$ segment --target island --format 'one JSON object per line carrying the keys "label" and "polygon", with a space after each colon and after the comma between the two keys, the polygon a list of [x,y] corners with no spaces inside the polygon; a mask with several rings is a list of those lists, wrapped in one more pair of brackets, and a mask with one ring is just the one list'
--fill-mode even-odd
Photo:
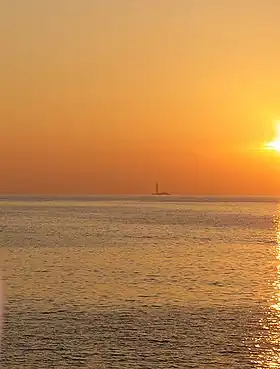
{"label": "island", "polygon": [[160,184],[156,183],[156,189],[155,193],[151,194],[154,196],[169,196],[170,194],[171,193],[165,192],[160,192],[159,189],[159,185]]}

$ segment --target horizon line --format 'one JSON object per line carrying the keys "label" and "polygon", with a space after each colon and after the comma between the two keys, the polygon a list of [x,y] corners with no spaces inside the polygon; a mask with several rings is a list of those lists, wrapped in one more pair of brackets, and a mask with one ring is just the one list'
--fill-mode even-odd
{"label": "horizon line", "polygon": [[[135,193],[131,194],[123,193],[69,193],[10,193],[0,192],[0,197],[6,197],[21,196],[26,197],[31,196],[36,197],[40,196],[51,197],[57,196],[62,197],[71,197],[75,196],[84,197],[97,196],[95,197],[102,196],[111,196],[118,197],[122,196],[129,197],[149,197],[156,198],[150,193]],[[198,194],[176,193],[171,193],[169,197],[208,197],[217,197],[215,198],[224,197],[280,197],[280,194]]]}

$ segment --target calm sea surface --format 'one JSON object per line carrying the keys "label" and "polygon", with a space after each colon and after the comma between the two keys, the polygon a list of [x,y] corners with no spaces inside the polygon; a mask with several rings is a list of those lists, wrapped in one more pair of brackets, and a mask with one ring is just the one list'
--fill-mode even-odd
{"label": "calm sea surface", "polygon": [[1,219],[0,228],[1,264],[5,296],[4,333],[2,345],[2,367],[12,369],[59,368],[114,368],[123,369],[146,368],[255,369],[280,367],[280,279],[278,273],[280,250],[280,208],[276,199],[256,199],[153,197],[111,197],[63,198],[1,197],[0,202]]}

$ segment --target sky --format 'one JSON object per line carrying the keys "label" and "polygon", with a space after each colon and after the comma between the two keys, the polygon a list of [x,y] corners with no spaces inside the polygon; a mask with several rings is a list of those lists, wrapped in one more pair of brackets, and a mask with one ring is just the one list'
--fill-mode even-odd
{"label": "sky", "polygon": [[280,117],[280,72],[279,65],[280,53],[279,0],[47,0],[2,0],[0,4],[0,45],[1,49],[0,70],[0,193],[81,194],[148,194],[154,191],[155,182],[159,180],[161,189],[175,194],[202,195],[280,195],[280,154],[260,149],[263,144],[273,139],[276,131],[275,123]]}

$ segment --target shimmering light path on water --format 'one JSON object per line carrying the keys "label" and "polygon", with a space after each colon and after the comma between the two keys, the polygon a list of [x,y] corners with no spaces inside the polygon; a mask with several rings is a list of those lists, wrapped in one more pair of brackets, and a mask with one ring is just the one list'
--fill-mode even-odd
{"label": "shimmering light path on water", "polygon": [[277,368],[280,356],[279,259],[279,214],[277,201],[241,201],[237,199],[224,201],[191,201],[180,198],[159,199],[149,198],[107,198],[82,199],[30,199],[1,198],[2,219],[1,226],[1,266],[3,270],[5,293],[5,313],[3,355],[3,368],[158,368],[247,369]]}

